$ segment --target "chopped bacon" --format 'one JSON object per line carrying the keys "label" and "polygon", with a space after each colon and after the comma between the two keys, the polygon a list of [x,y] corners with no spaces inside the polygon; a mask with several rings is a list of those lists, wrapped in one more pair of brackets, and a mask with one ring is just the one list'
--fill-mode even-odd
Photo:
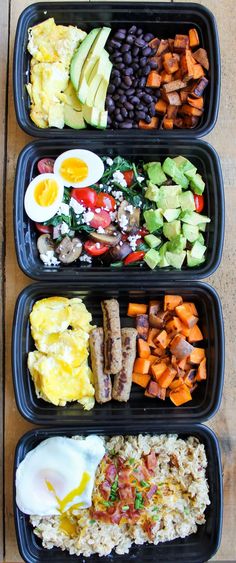
{"label": "chopped bacon", "polygon": [[119,488],[119,496],[122,501],[128,502],[131,500],[133,500],[135,491],[134,490],[131,486],[125,486],[121,488]]}
{"label": "chopped bacon", "polygon": [[120,521],[122,517],[121,508],[118,504],[116,507],[113,507],[109,509],[109,516],[110,522],[119,524]]}
{"label": "chopped bacon", "polygon": [[148,519],[144,522],[143,527],[144,531],[146,532],[149,538],[153,541],[154,537],[153,529],[155,525],[156,524],[152,521]]}
{"label": "chopped bacon", "polygon": [[107,500],[109,499],[111,490],[111,487],[110,483],[106,480],[99,485],[99,489],[104,499]]}
{"label": "chopped bacon", "polygon": [[151,451],[149,455],[146,456],[146,460],[147,468],[152,471],[154,470],[157,464],[157,460],[156,455],[154,451]]}
{"label": "chopped bacon", "polygon": [[103,511],[98,511],[90,509],[90,515],[92,519],[99,520],[101,520],[108,523],[110,522],[110,516],[107,512]]}
{"label": "chopped bacon", "polygon": [[121,456],[117,456],[116,461],[118,470],[122,468],[123,468],[125,461]]}
{"label": "chopped bacon", "polygon": [[128,469],[124,468],[125,469],[120,469],[119,473],[118,474],[118,487],[121,488],[131,484],[129,479],[131,471],[132,470]]}
{"label": "chopped bacon", "polygon": [[157,487],[156,485],[152,485],[149,490],[146,494],[146,496],[148,499],[152,498],[152,497],[155,493],[157,491]]}
{"label": "chopped bacon", "polygon": [[109,464],[105,472],[105,476],[107,480],[112,484],[115,479],[117,472],[116,466],[112,463],[113,464]]}

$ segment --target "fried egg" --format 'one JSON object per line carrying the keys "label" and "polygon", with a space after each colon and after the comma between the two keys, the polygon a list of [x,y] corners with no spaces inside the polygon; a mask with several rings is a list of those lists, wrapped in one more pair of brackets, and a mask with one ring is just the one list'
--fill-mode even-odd
{"label": "fried egg", "polygon": [[100,157],[91,151],[82,149],[72,149],[61,154],[56,160],[54,164],[54,172],[60,179],[66,187],[80,188],[89,186],[99,181],[104,172],[104,164]]}
{"label": "fried egg", "polygon": [[41,174],[32,180],[26,191],[24,201],[25,210],[30,219],[37,222],[43,222],[48,220],[55,215],[59,208],[63,199],[64,189],[63,183],[60,178],[51,173],[44,173],[46,174]]}
{"label": "fried egg", "polygon": [[46,439],[27,454],[16,470],[16,502],[19,509],[25,514],[45,516],[59,515],[69,511],[73,514],[76,510],[92,506],[92,493],[94,485],[96,470],[105,453],[105,449],[101,438],[95,435],[91,435],[81,440],[58,436]]}

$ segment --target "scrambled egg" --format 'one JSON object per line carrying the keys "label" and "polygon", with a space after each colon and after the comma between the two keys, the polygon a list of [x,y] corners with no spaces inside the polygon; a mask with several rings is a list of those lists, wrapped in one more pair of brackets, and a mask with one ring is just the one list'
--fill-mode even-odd
{"label": "scrambled egg", "polygon": [[28,367],[35,385],[37,396],[55,405],[64,406],[67,401],[79,401],[87,411],[94,407],[94,398],[93,375],[88,365],[89,333],[92,327],[90,323],[92,318],[80,298],[69,299],[61,297],[50,297],[36,302],[30,315],[31,331],[37,350],[28,353]]}
{"label": "scrambled egg", "polygon": [[27,87],[31,102],[31,110],[30,114],[31,118],[38,127],[43,128],[50,126],[54,126],[62,129],[64,125],[64,106],[60,96],[62,92],[66,89],[69,79],[69,68],[72,56],[75,50],[86,36],[85,32],[73,26],[68,26],[56,25],[53,17],[29,29],[28,51],[32,55],[31,66],[30,82]]}

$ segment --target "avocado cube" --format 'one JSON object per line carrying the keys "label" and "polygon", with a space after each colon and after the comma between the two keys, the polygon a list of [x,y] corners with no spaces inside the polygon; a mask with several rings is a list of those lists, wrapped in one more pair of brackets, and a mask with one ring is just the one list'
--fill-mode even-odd
{"label": "avocado cube", "polygon": [[197,241],[203,245],[205,244],[204,236],[203,236],[201,232],[200,232],[198,236]]}
{"label": "avocado cube", "polygon": [[188,170],[185,171],[185,176],[186,176],[188,180],[192,180],[196,174],[197,172],[197,168],[193,166],[192,167],[192,168]]}
{"label": "avocado cube", "polygon": [[199,224],[198,227],[200,231],[205,232],[206,230],[206,223],[201,223],[203,224]]}
{"label": "avocado cube", "polygon": [[151,201],[158,202],[159,194],[159,190],[158,186],[157,186],[150,181],[148,181],[147,186],[147,188],[145,192],[145,198],[149,199]]}
{"label": "avocado cube", "polygon": [[163,213],[163,215],[167,222],[171,222],[178,218],[179,215],[181,211],[180,208],[176,208],[178,209],[166,209]]}
{"label": "avocado cube", "polygon": [[191,211],[195,211],[195,205],[193,193],[189,190],[187,190],[181,194],[179,198],[180,200],[180,205],[183,211],[187,210]]}
{"label": "avocado cube", "polygon": [[195,194],[201,195],[203,192],[205,188],[205,183],[203,180],[201,175],[199,174],[195,174],[195,176],[191,179],[190,184],[191,187]]}
{"label": "avocado cube", "polygon": [[164,162],[162,167],[164,172],[169,175],[172,179],[184,189],[187,189],[189,183],[188,180],[178,167],[175,162],[174,160],[169,157],[167,157]]}
{"label": "avocado cube", "polygon": [[185,223],[193,225],[197,225],[197,226],[203,223],[208,223],[212,220],[206,216],[200,214],[193,211],[184,211],[180,214],[179,218]]}
{"label": "avocado cube", "polygon": [[192,257],[198,259],[202,259],[203,256],[206,250],[206,246],[201,244],[199,241],[196,241],[193,245],[192,249],[191,249],[190,253]]}
{"label": "avocado cube", "polygon": [[176,236],[168,243],[168,251],[172,253],[179,254],[185,249],[186,245],[186,238],[182,235],[180,234]]}
{"label": "avocado cube", "polygon": [[148,231],[151,233],[159,229],[159,228],[163,226],[163,217],[160,209],[149,209],[151,210],[147,210],[144,212],[144,216]]}
{"label": "avocado cube", "polygon": [[175,209],[180,207],[180,201],[179,197],[182,192],[181,186],[175,185],[171,186],[160,186],[159,191],[158,206],[164,211],[168,209]]}
{"label": "avocado cube", "polygon": [[205,261],[205,257],[204,256],[200,259],[196,258],[193,258],[191,255],[191,251],[187,251],[187,266],[189,267],[193,267],[197,266],[201,264]]}
{"label": "avocado cube", "polygon": [[184,223],[182,227],[182,231],[185,238],[190,242],[194,242],[198,239],[199,235],[199,230],[198,226],[193,225],[189,225],[185,223]]}
{"label": "avocado cube", "polygon": [[165,242],[159,249],[160,261],[158,265],[159,268],[163,268],[169,266],[169,264],[166,258],[166,253],[168,249],[168,242]]}
{"label": "avocado cube", "polygon": [[181,269],[181,268],[186,257],[186,251],[182,251],[181,253],[177,254],[176,253],[167,251],[166,255],[166,259],[171,266],[177,269]]}
{"label": "avocado cube", "polygon": [[166,238],[170,240],[174,238],[181,233],[181,222],[178,220],[174,220],[176,221],[168,222],[170,223],[167,222],[163,224],[163,233]]}
{"label": "avocado cube", "polygon": [[167,178],[162,169],[162,167],[160,162],[151,162],[144,165],[144,169],[147,173],[149,178],[152,183],[157,185],[160,186],[167,180]]}
{"label": "avocado cube", "polygon": [[145,235],[144,238],[145,242],[147,243],[150,248],[155,248],[161,244],[162,240],[154,235],[150,234],[149,235]]}
{"label": "avocado cube", "polygon": [[157,251],[153,248],[152,248],[145,254],[144,259],[144,260],[151,269],[153,269],[157,266],[160,261],[160,255],[158,251]]}
{"label": "avocado cube", "polygon": [[188,177],[186,173],[186,172],[191,171],[195,170],[195,174],[197,172],[197,168],[186,158],[182,156],[178,156],[173,159],[175,162],[180,171],[182,172]]}

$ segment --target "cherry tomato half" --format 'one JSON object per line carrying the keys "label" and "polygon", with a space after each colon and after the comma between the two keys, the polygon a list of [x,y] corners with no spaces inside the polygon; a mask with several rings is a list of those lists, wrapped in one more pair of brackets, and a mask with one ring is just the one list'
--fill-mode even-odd
{"label": "cherry tomato half", "polygon": [[43,234],[52,233],[52,226],[48,225],[44,225],[40,223],[35,223],[35,226],[38,231]]}
{"label": "cherry tomato half", "polygon": [[96,205],[97,192],[93,189],[89,187],[85,187],[83,188],[73,188],[70,195],[78,202],[82,204],[87,207],[91,208],[91,209],[95,207]]}
{"label": "cherry tomato half", "polygon": [[128,265],[137,261],[138,261],[142,260],[145,254],[145,252],[143,251],[137,251],[130,253],[124,260],[124,265]]}
{"label": "cherry tomato half", "polygon": [[134,180],[134,173],[132,169],[125,171],[122,172],[125,180],[127,184],[127,187],[130,187],[132,184]]}
{"label": "cherry tomato half", "polygon": [[106,245],[102,243],[96,243],[96,242],[91,240],[87,240],[84,245],[84,248],[88,255],[89,254],[91,256],[98,256],[103,254],[109,250],[109,246]]}
{"label": "cherry tomato half", "polygon": [[146,236],[146,235],[150,234],[148,230],[144,227],[143,227],[138,230],[138,234],[142,237]]}
{"label": "cherry tomato half", "polygon": [[204,197],[205,196],[201,195],[194,194],[194,198],[195,208],[197,213],[201,213],[204,207]]}
{"label": "cherry tomato half", "polygon": [[99,192],[101,193],[97,194],[96,203],[96,207],[101,208],[106,208],[110,211],[114,211],[116,205],[116,201],[115,198],[108,194],[104,192]]}
{"label": "cherry tomato half", "polygon": [[90,226],[96,229],[97,229],[100,227],[105,228],[109,226],[111,222],[111,218],[108,212],[102,209],[100,209],[98,213],[98,211],[94,211],[94,216],[92,220],[89,222]]}
{"label": "cherry tomato half", "polygon": [[37,167],[40,174],[47,173],[53,173],[54,165],[55,160],[50,158],[46,158],[39,160],[37,164]]}

